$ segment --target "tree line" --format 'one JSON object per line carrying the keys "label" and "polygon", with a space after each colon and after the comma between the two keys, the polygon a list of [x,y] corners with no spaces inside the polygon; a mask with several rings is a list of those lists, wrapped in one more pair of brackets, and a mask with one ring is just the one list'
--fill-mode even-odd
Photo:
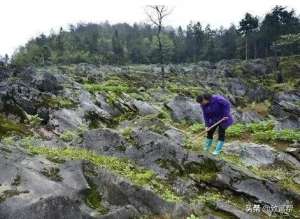
{"label": "tree line", "polygon": [[[107,22],[98,24],[91,23],[71,25],[66,29],[61,28],[58,33],[52,33],[47,36],[43,34],[31,40],[17,50],[11,58],[11,63],[17,66],[53,64],[62,64],[79,63],[83,62],[97,64],[138,64],[161,63],[161,53],[163,53],[164,63],[177,63],[194,62],[205,60],[215,62],[224,59],[237,59],[260,58],[277,55],[285,55],[300,54],[300,19],[294,10],[289,10],[285,7],[281,6],[276,6],[261,19],[248,13],[241,20],[238,26],[232,25],[228,29],[221,27],[213,30],[210,25],[204,26],[199,22],[192,22],[185,27],[174,28],[169,26],[163,27],[144,23],[130,25],[126,23],[121,23],[112,25]],[[157,37],[158,29],[156,29],[161,27],[159,37]]]}

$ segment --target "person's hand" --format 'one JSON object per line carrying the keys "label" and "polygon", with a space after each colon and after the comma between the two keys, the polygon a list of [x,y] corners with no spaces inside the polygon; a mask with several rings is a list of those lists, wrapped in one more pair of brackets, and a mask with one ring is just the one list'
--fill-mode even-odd
{"label": "person's hand", "polygon": [[205,127],[205,131],[208,131],[210,129],[207,127]]}

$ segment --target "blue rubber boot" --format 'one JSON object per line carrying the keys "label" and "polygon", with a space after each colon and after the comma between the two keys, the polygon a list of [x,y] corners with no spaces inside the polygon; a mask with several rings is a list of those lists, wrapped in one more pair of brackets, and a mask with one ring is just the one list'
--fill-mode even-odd
{"label": "blue rubber boot", "polygon": [[218,141],[217,146],[216,144],[216,149],[214,150],[213,155],[219,155],[221,151],[224,144],[224,141]]}
{"label": "blue rubber boot", "polygon": [[212,144],[213,140],[214,139],[210,139],[206,138],[206,141],[204,147],[204,151],[208,151],[210,148]]}

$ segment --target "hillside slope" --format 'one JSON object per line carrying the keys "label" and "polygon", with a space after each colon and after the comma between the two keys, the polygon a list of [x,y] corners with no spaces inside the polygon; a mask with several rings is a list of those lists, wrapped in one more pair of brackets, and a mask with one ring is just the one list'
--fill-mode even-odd
{"label": "hillside slope", "polygon": [[[248,61],[227,60],[216,63],[203,62],[195,64],[171,65],[166,66],[166,89],[160,88],[159,67],[154,65],[136,65],[124,67],[108,66],[97,66],[88,64],[49,66],[20,70],[0,68],[0,107],[1,113],[0,133],[1,137],[0,150],[0,218],[58,218],[228,218],[265,218],[286,215],[290,218],[300,218],[300,56],[280,58],[279,72],[273,59],[260,59]],[[202,114],[199,106],[194,100],[197,95],[205,91],[221,94],[228,97],[232,103],[235,123],[228,131],[224,151],[218,158],[202,151],[202,139],[196,136],[204,129]],[[253,206],[264,208],[264,212],[250,212]],[[273,206],[293,207],[283,211]],[[273,207],[272,212],[266,207]]]}

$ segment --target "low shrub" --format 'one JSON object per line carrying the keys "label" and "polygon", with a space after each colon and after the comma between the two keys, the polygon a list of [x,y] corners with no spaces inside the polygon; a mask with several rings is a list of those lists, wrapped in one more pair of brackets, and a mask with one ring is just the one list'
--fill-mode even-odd
{"label": "low shrub", "polygon": [[239,137],[243,134],[247,133],[247,127],[243,124],[238,123],[236,124],[235,124],[229,127],[226,133],[228,137],[232,138]]}
{"label": "low shrub", "polygon": [[193,133],[198,133],[202,131],[204,131],[205,127],[204,124],[200,123],[196,123],[192,125],[189,127],[189,130]]}

